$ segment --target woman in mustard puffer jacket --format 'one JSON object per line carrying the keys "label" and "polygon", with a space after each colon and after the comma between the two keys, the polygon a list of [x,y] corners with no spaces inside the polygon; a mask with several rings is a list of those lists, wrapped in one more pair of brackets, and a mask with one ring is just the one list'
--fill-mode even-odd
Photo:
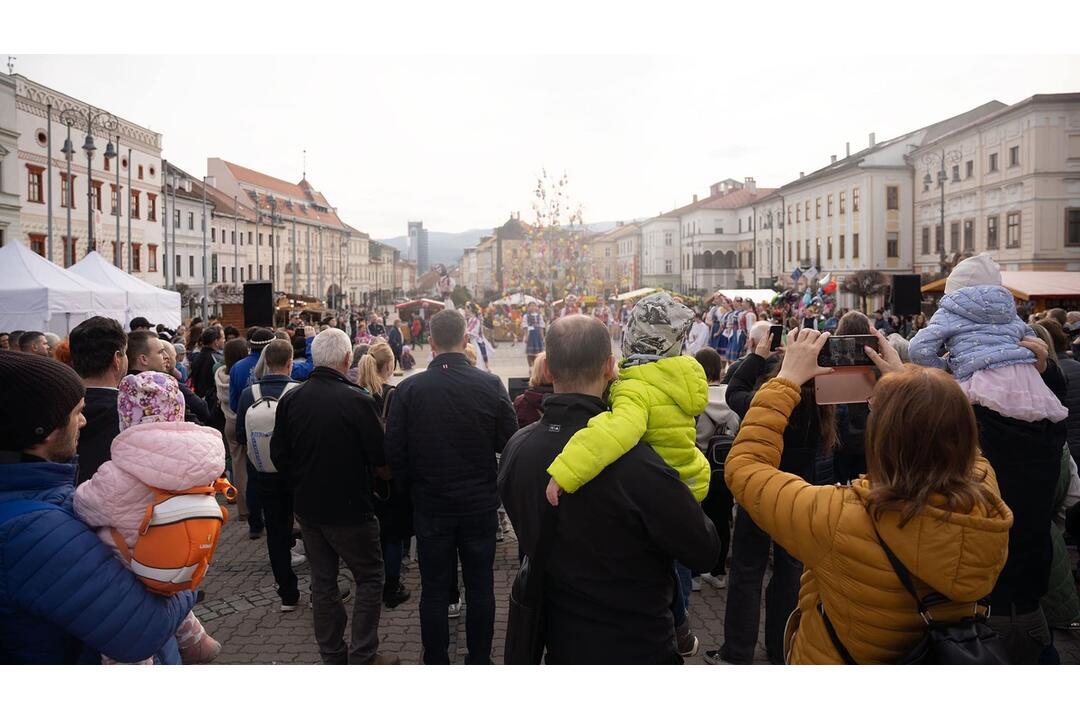
{"label": "woman in mustard puffer jacket", "polygon": [[935,619],[949,621],[972,615],[975,603],[990,594],[1006,559],[1012,514],[999,496],[994,472],[978,450],[978,432],[971,406],[955,381],[942,371],[901,364],[892,347],[882,341],[883,358],[868,350],[883,373],[871,399],[872,409],[866,431],[867,474],[847,486],[812,486],[797,476],[778,470],[785,428],[805,382],[832,369],[817,367],[817,354],[828,336],[806,329],[787,348],[781,372],[758,391],[728,457],[725,476],[734,497],[756,523],[805,566],[798,607],[789,624],[785,658],[792,664],[841,663],[841,658],[826,630],[822,613],[827,615],[841,641],[858,664],[896,662],[915,646],[926,629],[913,600],[895,575],[877,538],[875,530],[912,574],[920,596],[936,590],[950,600],[931,611]]}

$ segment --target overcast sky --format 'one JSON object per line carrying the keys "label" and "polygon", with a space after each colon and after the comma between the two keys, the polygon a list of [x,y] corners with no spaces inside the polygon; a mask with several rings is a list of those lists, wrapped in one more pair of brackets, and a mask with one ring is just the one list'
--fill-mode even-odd
{"label": "overcast sky", "polygon": [[1036,93],[1080,92],[1080,57],[832,57],[743,61],[725,57],[573,56],[523,57],[281,57],[67,56],[22,54],[16,62],[16,72],[164,134],[164,157],[193,174],[205,173],[206,157],[217,156],[291,181],[299,181],[306,148],[308,177],[349,223],[380,238],[405,234],[407,220],[423,220],[429,229],[453,232],[501,224],[512,210],[531,219],[532,190],[541,167],[569,174],[571,195],[584,206],[586,222],[651,216],[688,202],[716,180],[754,176],[760,186],[776,186],[828,163],[829,155],[864,148],[872,131],[880,141],[994,100],[1012,104]]}

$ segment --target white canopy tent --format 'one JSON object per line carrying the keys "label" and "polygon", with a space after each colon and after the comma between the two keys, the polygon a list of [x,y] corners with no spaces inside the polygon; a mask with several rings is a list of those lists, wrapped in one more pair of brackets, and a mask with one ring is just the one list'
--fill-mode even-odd
{"label": "white canopy tent", "polygon": [[141,316],[146,318],[153,324],[162,324],[170,328],[174,328],[181,324],[181,297],[179,293],[158,288],[121,270],[95,251],[88,254],[81,260],[69,268],[70,272],[90,281],[125,293],[126,301],[126,315],[123,321],[125,326],[135,317]]}
{"label": "white canopy tent", "polygon": [[522,306],[531,303],[535,303],[541,306],[546,305],[543,301],[535,297],[525,293],[517,292],[498,299],[492,302],[493,305]]}
{"label": "white canopy tent", "polygon": [[664,292],[664,290],[660,288],[641,288],[616,295],[611,299],[618,301],[635,300],[659,292]]}
{"label": "white canopy tent", "polygon": [[768,289],[745,289],[722,289],[716,290],[714,294],[720,294],[729,299],[733,299],[737,297],[744,299],[749,299],[756,303],[770,303],[777,295],[776,291]]}
{"label": "white canopy tent", "polygon": [[0,249],[0,331],[34,330],[66,336],[73,327],[92,316],[107,316],[123,323],[126,317],[126,297],[122,291],[99,284],[69,272],[35,253],[19,240],[13,240]]}

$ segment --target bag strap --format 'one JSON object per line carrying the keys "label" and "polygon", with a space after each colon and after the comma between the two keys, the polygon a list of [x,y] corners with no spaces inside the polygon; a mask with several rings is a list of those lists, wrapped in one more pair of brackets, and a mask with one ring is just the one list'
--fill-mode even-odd
{"label": "bag strap", "polygon": [[251,386],[252,390],[253,402],[258,402],[262,397],[261,387],[260,387],[259,383],[253,383]]}
{"label": "bag strap", "polygon": [[819,613],[823,620],[828,635],[835,648],[841,657],[845,664],[852,665],[858,664],[842,642],[824,609],[823,605],[819,600],[817,607]]}
{"label": "bag strap", "polygon": [[116,548],[120,553],[125,561],[130,564],[132,557],[131,553],[123,537],[116,528],[110,528],[111,536],[115,544]]}

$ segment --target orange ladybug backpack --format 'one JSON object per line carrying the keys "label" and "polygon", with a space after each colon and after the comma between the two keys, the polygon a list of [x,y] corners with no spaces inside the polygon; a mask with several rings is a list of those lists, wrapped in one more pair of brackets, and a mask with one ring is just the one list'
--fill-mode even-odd
{"label": "orange ladybug backpack", "polygon": [[116,528],[111,531],[117,547],[137,577],[153,592],[163,595],[172,595],[178,592],[197,588],[204,576],[214,553],[222,528],[228,519],[228,511],[217,502],[216,493],[221,492],[228,499],[236,497],[236,489],[224,478],[218,478],[213,484],[191,488],[183,491],[169,492],[154,488],[155,498],[147,508],[134,549],[130,549]]}

